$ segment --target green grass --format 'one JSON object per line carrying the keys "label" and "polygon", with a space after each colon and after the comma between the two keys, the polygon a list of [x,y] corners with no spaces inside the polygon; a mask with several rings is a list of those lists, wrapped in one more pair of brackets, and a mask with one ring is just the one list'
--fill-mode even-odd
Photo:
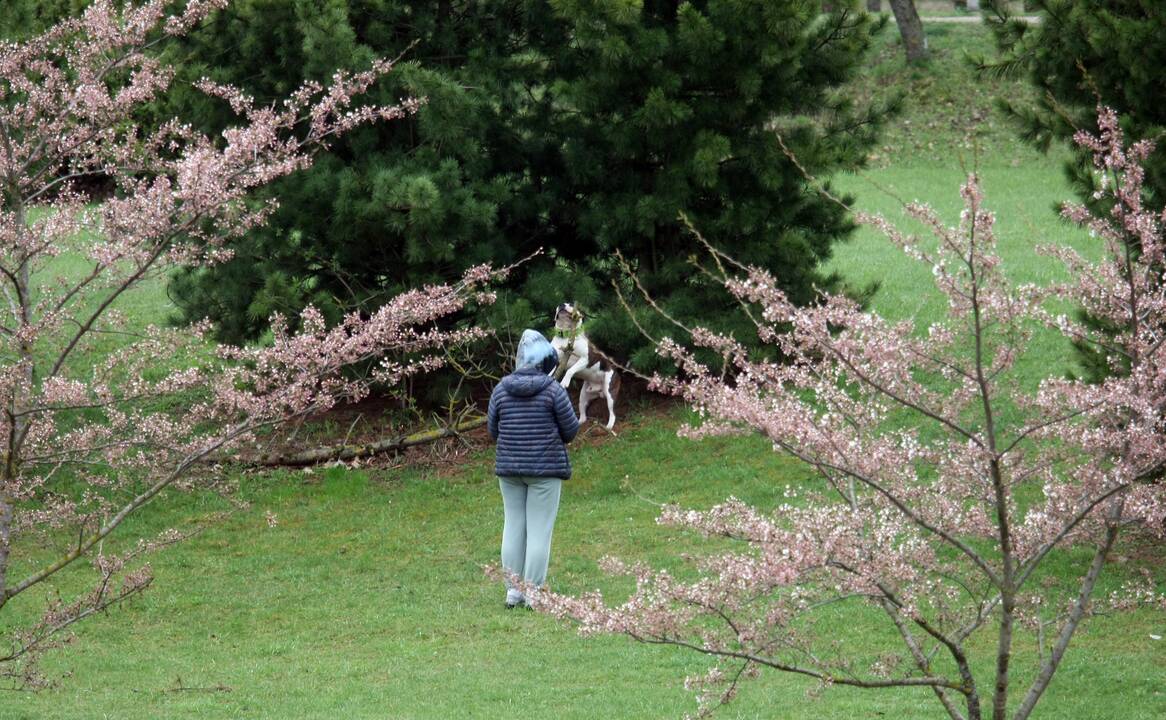
{"label": "green grass", "polygon": [[[926,25],[932,56],[924,66],[907,65],[893,25],[880,37],[874,51],[876,60],[853,86],[868,99],[881,100],[897,94],[904,96],[901,114],[889,120],[880,146],[868,157],[869,169],[859,174],[843,174],[830,181],[833,188],[855,197],[857,208],[885,216],[903,230],[921,236],[925,244],[934,240],[927,231],[904,215],[903,202],[922,202],[933,207],[949,226],[957,225],[963,204],[958,191],[970,171],[978,172],[986,198],[986,208],[997,215],[996,235],[1005,273],[1014,281],[1045,284],[1065,277],[1058,263],[1035,253],[1040,245],[1069,244],[1089,258],[1101,249],[1085,233],[1058,219],[1056,205],[1075,198],[1061,170],[1069,150],[1056,146],[1047,154],[1038,153],[1019,139],[1014,126],[994,105],[999,96],[1021,101],[1032,92],[1022,78],[978,78],[968,61],[969,55],[991,57],[995,49],[988,29],[980,25]],[[930,267],[913,261],[876,231],[862,226],[850,241],[836,246],[828,268],[837,270],[856,288],[878,281],[880,289],[873,300],[872,309],[892,319],[913,319],[923,327],[944,317],[945,299],[935,291]],[[1072,346],[1051,332],[1037,335],[1033,353],[1023,359],[1018,369],[1023,380],[1031,386],[1042,377],[1074,369]],[[951,3],[929,3],[921,11],[938,13]]]}
{"label": "green grass", "polygon": [[[1071,245],[1088,258],[1100,250],[1086,233],[1056,218],[1054,203],[1072,198],[1071,190],[1056,169],[1044,163],[1015,168],[989,165],[979,171],[988,209],[996,214],[997,245],[1005,274],[1015,282],[1045,284],[1067,278],[1060,264],[1034,252],[1041,245]],[[872,309],[893,320],[913,319],[921,329],[944,317],[946,300],[935,289],[930,266],[912,260],[880,233],[862,226],[851,241],[837,246],[830,267],[841,272],[848,281],[860,287],[875,281],[880,286],[872,301]],[[967,177],[961,169],[921,165],[873,170],[860,176],[845,176],[834,180],[839,189],[856,197],[856,207],[885,216],[903,230],[920,236],[925,244],[934,241],[929,233],[903,213],[900,201],[927,201],[950,227],[958,224],[962,201],[957,191]],[[1055,332],[1037,333],[1031,352],[1022,358],[1017,370],[1028,387],[1050,374],[1074,370],[1074,351],[1067,340]]]}
{"label": "green grass", "polygon": [[971,168],[978,157],[985,163],[1017,168],[1034,164],[1055,164],[1065,149],[1046,157],[1021,141],[1011,120],[998,110],[995,102],[1002,96],[1019,103],[1034,93],[1022,77],[977,77],[968,60],[972,57],[992,58],[996,49],[989,30],[978,24],[925,24],[931,57],[922,65],[908,64],[893,21],[876,40],[872,61],[851,89],[861,98],[903,97],[902,113],[888,122],[880,143],[867,157],[873,168],[929,165],[955,169],[962,162]]}
{"label": "green grass", "polygon": [[[0,691],[0,720],[201,718],[214,719],[405,718],[677,718],[694,707],[680,680],[705,668],[704,658],[683,651],[640,645],[621,637],[579,639],[572,629],[543,616],[502,609],[503,590],[480,570],[497,559],[502,507],[486,450],[455,468],[357,471],[339,468],[242,476],[239,495],[253,503],[189,541],[153,556],[156,585],[133,603],[82,624],[73,643],[48,655],[44,669],[58,684],[40,693]],[[577,476],[567,484],[555,536],[550,581],[558,590],[627,592],[627,583],[602,576],[595,562],[605,554],[675,566],[677,552],[701,548],[699,539],[654,525],[657,501],[704,507],[732,494],[765,508],[779,502],[784,485],[812,482],[805,470],[755,438],[714,439],[695,443],[674,437],[681,415],[638,406],[625,410],[618,439],[585,442],[572,454]],[[926,199],[953,223],[958,215],[959,151],[970,157],[956,105],[990,108],[991,92],[1016,92],[1017,85],[968,88],[959,53],[987,42],[981,29],[954,26],[938,34],[929,26],[935,58],[930,71],[901,68],[890,44],[867,79],[872,93],[906,89],[911,102],[867,174],[834,181],[863,207],[899,219],[898,203],[876,185],[908,200]],[[1086,620],[1035,717],[1050,720],[1149,720],[1166,716],[1166,644],[1148,636],[1166,633],[1164,613],[1145,610]],[[1062,241],[1091,252],[1089,239],[1056,220],[1051,205],[1070,196],[1054,158],[1039,157],[1015,141],[1001,120],[976,134],[988,204],[999,213],[1000,248],[1009,274],[1019,280],[1046,281],[1057,276],[1056,265],[1031,254],[1035,244]],[[817,700],[807,698],[812,682],[766,672],[720,718],[937,718],[941,709],[925,691],[865,691],[834,687]],[[863,229],[831,261],[854,283],[882,282],[873,307],[892,317],[934,321],[943,311],[927,268],[913,266],[883,238]],[[129,521],[116,545],[170,526],[185,526],[226,506],[215,496],[172,493]],[[822,627],[867,655],[885,634],[861,608],[839,608]],[[1156,556],[1124,545],[1102,579],[1102,595],[1146,565],[1166,581]],[[1044,335],[1037,353],[1020,370],[1030,380],[1071,367],[1069,347]],[[0,631],[30,618],[42,607],[43,592],[17,598],[0,616]],[[156,285],[125,301],[135,316],[159,317],[165,296]],[[1054,557],[1056,577],[1068,583],[1083,570],[1084,552],[1068,550]],[[991,677],[990,638],[974,645],[981,682]],[[74,567],[59,579],[63,591],[80,587],[88,571]],[[1032,661],[1033,638],[1023,635],[1018,650],[1020,667]],[[263,519],[269,509],[280,519],[273,529]]]}
{"label": "green grass", "polygon": [[[74,645],[49,655],[44,669],[60,681],[56,688],[36,693],[0,693],[0,718],[19,720],[59,718],[486,718],[677,718],[693,707],[679,680],[703,668],[703,658],[683,651],[645,646],[617,637],[578,639],[573,630],[546,617],[502,609],[502,588],[484,576],[479,566],[496,561],[502,510],[487,452],[451,472],[428,470],[355,472],[341,468],[251,477],[241,493],[254,504],[192,540],[153,557],[157,586],[127,607],[87,622]],[[731,493],[764,507],[778,502],[784,484],[807,482],[805,472],[755,438],[717,439],[696,443],[675,438],[676,414],[660,415],[635,408],[618,439],[583,446],[574,456],[577,477],[567,484],[556,533],[550,580],[557,589],[627,591],[627,584],[601,576],[595,562],[606,553],[668,564],[678,551],[698,547],[690,536],[654,525],[655,500],[705,507]],[[1162,683],[1166,657],[1148,634],[1166,631],[1163,615],[1145,611],[1088,621],[1037,717],[1146,720],[1166,714]],[[815,701],[806,698],[811,682],[769,672],[721,715],[726,718],[934,718],[937,708],[925,693],[831,690]],[[178,496],[135,518],[124,537],[147,533],[221,508],[215,498]],[[880,633],[862,610],[839,611],[823,630],[870,650]],[[16,615],[33,612],[38,597],[19,600]],[[981,642],[979,670],[986,680],[991,660]],[[1124,572],[1106,574],[1103,591],[1113,588]],[[274,529],[263,521],[267,509],[280,517]],[[1020,655],[1032,654],[1026,638]]]}

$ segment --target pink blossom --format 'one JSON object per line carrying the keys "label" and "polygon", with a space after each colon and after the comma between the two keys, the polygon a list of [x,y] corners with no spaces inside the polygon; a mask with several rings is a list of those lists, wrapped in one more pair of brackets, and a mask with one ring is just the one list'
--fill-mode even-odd
{"label": "pink blossom", "polygon": [[[282,318],[273,321],[274,339],[264,346],[220,347],[208,343],[206,322],[186,328],[142,327],[117,311],[118,300],[145,282],[163,278],[180,264],[199,267],[229,258],[232,240],[263,223],[274,205],[253,206],[251,191],[307,166],[332,138],[362,124],[397,119],[415,111],[420,101],[407,99],[392,107],[365,104],[361,96],[391,69],[391,63],[378,59],[366,71],[337,73],[328,86],[307,82],[281,103],[263,107],[237,89],[204,81],[197,87],[229,104],[240,119],[219,137],[207,137],[177,119],[154,128],[138,125],[139,110],[170,86],[174,73],[149,52],[154,38],[186,32],[227,1],[211,0],[120,2],[93,0],[82,14],[22,43],[0,42],[0,172],[6,188],[0,210],[0,342],[7,360],[0,372],[0,432],[4,445],[0,467],[0,607],[78,560],[88,559],[98,577],[93,589],[67,601],[51,601],[40,622],[14,632],[14,652],[0,662],[30,660],[71,623],[142,591],[152,578],[140,555],[182,538],[172,533],[121,555],[104,554],[102,541],[131,514],[167,489],[214,481],[189,473],[197,463],[255,439],[258,431],[368,395],[374,386],[395,393],[402,380],[441,366],[447,348],[480,337],[484,331],[447,323],[470,302],[492,302],[488,283],[507,271],[473,267],[461,281],[411,290],[392,299],[366,320],[352,314],[330,328],[316,309],[305,309],[294,332]],[[59,557],[27,556],[38,535],[56,537],[62,529],[72,540]],[[105,201],[90,197],[79,180],[94,176],[111,179],[118,191]],[[63,275],[52,260],[62,254],[80,261],[83,270]],[[361,374],[347,371],[355,365],[372,370]]]}
{"label": "pink blossom", "polygon": [[[1076,141],[1092,150],[1112,211],[1100,218],[1081,205],[1068,205],[1064,214],[1102,240],[1105,256],[1095,263],[1062,246],[1042,249],[1065,263],[1072,280],[1044,287],[1015,284],[1005,274],[995,246],[994,222],[974,173],[961,188],[964,207],[958,227],[948,227],[930,207],[915,202],[904,209],[933,236],[927,241],[906,235],[881,216],[860,215],[859,220],[880,230],[912,260],[930,266],[936,289],[948,300],[944,319],[928,327],[889,321],[844,297],[824,295],[807,308],[794,306],[767,271],[753,268],[725,282],[726,291],[755,310],[758,334],[778,360],[755,357],[731,337],[694,327],[687,345],[667,338],[656,349],[679,368],[679,378],[656,377],[653,388],[684,398],[701,419],[680,433],[694,439],[734,432],[758,433],[814,471],[821,483],[798,503],[762,510],[733,499],[703,512],[666,506],[659,522],[730,541],[732,549],[694,559],[696,577],[609,560],[606,569],[636,579],[631,596],[613,602],[597,593],[572,596],[531,588],[534,607],[578,623],[581,633],[621,633],[646,642],[678,645],[703,652],[718,661],[708,675],[691,681],[702,714],[733,697],[739,682],[764,667],[799,674],[821,683],[867,687],[926,686],[952,718],[1027,717],[1051,680],[1094,594],[1096,582],[1121,529],[1134,521],[1155,534],[1166,528],[1166,488],[1158,478],[1166,467],[1166,296],[1163,219],[1143,203],[1143,163],[1153,146],[1145,141],[1126,148],[1115,113],[1101,108],[1098,135],[1080,133]],[[1099,384],[1050,376],[1032,388],[1019,383],[1011,371],[1042,328],[1106,350],[1116,374]],[[1024,671],[1021,688],[1004,663],[991,684],[972,674],[970,657],[986,645],[1013,665],[1014,634],[1024,626],[1050,634],[1050,651]],[[825,609],[848,603],[873,606],[899,641],[876,651],[847,643],[847,634],[820,618]],[[1072,592],[1060,594],[1038,583],[1050,551],[1070,545],[1092,548],[1092,559]],[[1117,329],[1105,335],[1062,314],[1066,300]],[[1139,603],[1160,603],[1160,595],[1144,588],[1132,593]],[[693,350],[709,350],[725,367],[705,366]]]}

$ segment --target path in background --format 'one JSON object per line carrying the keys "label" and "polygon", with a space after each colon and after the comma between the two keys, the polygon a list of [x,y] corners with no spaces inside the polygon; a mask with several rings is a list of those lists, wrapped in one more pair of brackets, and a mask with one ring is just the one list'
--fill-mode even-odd
{"label": "path in background", "polygon": [[[949,16],[920,16],[921,21],[927,23],[952,23],[977,24],[983,22],[983,16],[979,14],[967,14],[969,15]],[[1040,23],[1040,16],[1015,16],[1030,23]]]}

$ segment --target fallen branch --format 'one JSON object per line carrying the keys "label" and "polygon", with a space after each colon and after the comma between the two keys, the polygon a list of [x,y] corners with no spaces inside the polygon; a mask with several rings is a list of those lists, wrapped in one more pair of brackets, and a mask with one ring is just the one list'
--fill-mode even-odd
{"label": "fallen branch", "polygon": [[283,454],[276,452],[265,453],[258,456],[234,458],[235,461],[254,466],[303,466],[336,461],[349,461],[402,450],[411,447],[425,444],[449,437],[455,437],[486,424],[486,416],[477,416],[458,424],[414,433],[372,443],[352,444],[314,448],[290,454]]}

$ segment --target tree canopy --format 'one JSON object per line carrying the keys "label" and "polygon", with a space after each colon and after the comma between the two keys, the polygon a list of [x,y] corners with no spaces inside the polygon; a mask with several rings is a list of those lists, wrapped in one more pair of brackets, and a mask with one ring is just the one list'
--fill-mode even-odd
{"label": "tree canopy", "polygon": [[[843,208],[828,199],[807,179],[861,166],[888,107],[859,107],[841,86],[857,72],[874,34],[886,23],[860,10],[860,3],[795,0],[555,0],[443,0],[236,0],[165,50],[179,72],[171,92],[152,107],[159,119],[179,114],[207,133],[219,132],[231,119],[228,107],[189,88],[202,76],[244,87],[259,103],[272,102],[305,79],[325,82],[338,67],[366,67],[375,57],[402,57],[392,73],[369,92],[369,102],[390,103],[408,96],[425,98],[419,113],[400,122],[359,129],[337,142],[309,171],[277,181],[266,192],[281,203],[268,224],[239,244],[231,262],[182,272],[170,286],[183,321],[212,318],[221,339],[237,342],[261,336],[272,311],[293,315],[311,303],[332,322],[353,308],[368,311],[406,287],[447,278],[480,261],[508,262],[542,246],[546,256],[515,275],[487,321],[497,325],[548,324],[551,310],[564,300],[577,302],[593,320],[588,329],[615,355],[643,365],[655,362],[649,346],[609,290],[620,271],[617,250],[657,300],[678,318],[746,330],[745,318],[690,261],[704,251],[679,219],[682,211],[709,242],[743,260],[769,269],[798,303],[839,282],[819,270],[834,244],[854,229]],[[24,1],[8,11],[14,27],[32,27],[87,2],[58,0],[43,8]]]}

